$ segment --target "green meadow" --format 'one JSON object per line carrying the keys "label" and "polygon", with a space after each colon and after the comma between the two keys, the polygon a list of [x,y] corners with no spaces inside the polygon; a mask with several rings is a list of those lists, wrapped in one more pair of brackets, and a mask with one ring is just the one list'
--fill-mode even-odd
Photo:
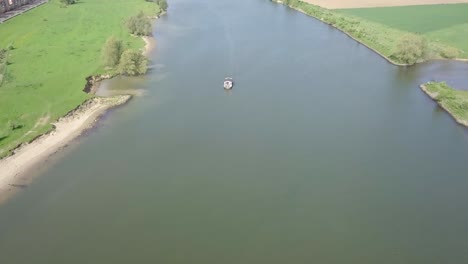
{"label": "green meadow", "polygon": [[445,5],[432,5],[410,6],[394,7],[372,8],[344,9],[339,10],[340,13],[347,14],[385,25],[398,30],[421,34],[430,40],[443,43],[459,49],[462,51],[461,57],[468,57],[468,4],[447,4]]}
{"label": "green meadow", "polygon": [[465,124],[468,124],[468,91],[461,90],[457,90],[450,87],[444,82],[431,82],[424,85],[429,93],[431,94],[431,97],[441,105],[457,119]]}
{"label": "green meadow", "polygon": [[[407,65],[434,59],[468,58],[468,4],[433,5],[350,9],[330,10],[298,0],[283,0],[282,3],[316,18],[340,30],[379,53],[394,64]],[[457,119],[468,125],[468,92],[456,90],[449,87],[444,83],[430,83],[425,86],[430,93],[438,95],[432,97]]]}
{"label": "green meadow", "polygon": [[79,1],[75,4],[65,7],[57,0],[52,1],[0,25],[0,50],[12,45],[13,49],[8,51],[8,62],[0,89],[0,157],[8,154],[11,149],[23,142],[29,141],[52,128],[50,123],[62,116],[79,105],[90,96],[82,91],[85,85],[87,76],[104,73],[101,61],[101,49],[107,38],[111,36],[121,39],[128,48],[143,48],[144,42],[139,38],[130,36],[124,24],[125,20],[141,11],[150,14],[156,14],[160,10],[156,4],[142,0],[93,0]]}
{"label": "green meadow", "polygon": [[[468,58],[468,4],[449,4],[445,5],[433,5],[394,7],[374,8],[350,9],[339,10],[340,13],[389,27],[397,30],[419,34],[423,36],[431,43],[438,45],[445,45],[456,48],[460,51],[457,57],[462,58]],[[441,105],[452,115],[458,120],[468,125],[468,91],[456,90],[443,83],[428,83],[425,86],[430,93],[437,95],[432,98]]]}
{"label": "green meadow", "polygon": [[[406,28],[402,27],[397,27],[385,24],[381,21],[375,21],[370,18],[359,16],[360,12],[367,12],[372,13],[372,10],[386,9],[384,8],[354,9],[349,9],[335,10],[327,9],[298,0],[284,0],[283,3],[291,7],[299,10],[339,29],[370,48],[378,52],[390,61],[396,64],[409,65],[432,59],[451,58],[468,58],[468,53],[454,45],[449,41],[441,41],[438,39],[429,38],[417,32],[410,31]],[[460,21],[466,19],[461,13],[454,13]],[[393,16],[398,18],[401,14],[388,12],[388,18]],[[432,23],[431,20],[426,19],[422,22],[428,23]],[[462,47],[465,42],[463,40],[458,42]],[[457,36],[463,39],[467,37],[464,36]],[[395,23],[398,23],[398,19],[394,19]],[[413,19],[417,20],[418,16]]]}

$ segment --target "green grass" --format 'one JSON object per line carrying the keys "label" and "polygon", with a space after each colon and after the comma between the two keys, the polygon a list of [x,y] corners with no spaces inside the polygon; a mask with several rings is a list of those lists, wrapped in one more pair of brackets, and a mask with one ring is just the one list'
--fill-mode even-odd
{"label": "green grass", "polygon": [[[297,0],[283,0],[284,4],[301,11],[341,30],[364,44],[380,53],[394,63],[402,63],[393,54],[402,36],[409,34],[421,34],[427,43],[425,59],[432,59],[451,56],[450,53],[461,51],[461,57],[468,58],[468,4],[421,6],[378,8],[336,10],[330,10]],[[430,82],[424,86],[433,98],[460,122],[468,126],[468,91],[456,90],[443,83]]]}
{"label": "green grass", "polygon": [[[357,11],[364,9],[331,10],[327,9],[297,0],[283,0],[285,4],[302,11],[307,14],[321,20],[326,23],[331,25],[347,33],[360,42],[377,51],[395,64],[405,64],[405,62],[400,60],[394,56],[399,42],[403,35],[418,33],[408,31],[403,27],[391,26],[371,19],[358,16],[358,13],[354,14],[352,10]],[[418,62],[429,59],[437,59],[445,57],[460,49],[452,46],[449,41],[439,41],[435,38],[429,38],[430,31],[426,37],[427,43],[427,47],[425,57]],[[446,32],[445,35],[441,31],[439,38],[443,37],[455,40],[456,38]],[[465,17],[462,17],[461,13],[455,13],[459,20],[452,19],[455,21],[464,21]],[[465,43],[465,39],[467,35],[463,36],[457,36],[459,43]],[[456,57],[468,57],[468,53],[458,53]],[[423,22],[428,22],[432,23],[430,19]],[[394,21],[398,24],[398,19]]]}
{"label": "green grass", "polygon": [[431,82],[426,84],[425,85],[426,89],[432,94],[433,99],[437,101],[440,104],[457,119],[467,124],[468,124],[468,91],[458,90],[449,87],[446,83],[442,82]]}
{"label": "green grass", "polygon": [[13,43],[14,49],[8,52],[9,61],[3,83],[0,87],[0,157],[8,154],[11,149],[23,142],[29,141],[41,134],[51,129],[50,122],[59,118],[77,106],[90,96],[82,92],[87,76],[104,73],[100,59],[101,49],[107,38],[112,35],[123,40],[128,47],[135,48],[143,48],[144,42],[140,39],[129,35],[124,25],[124,20],[142,10],[149,14],[156,14],[159,10],[158,5],[142,0],[86,0],[80,1],[76,4],[63,8],[58,0],[52,1],[0,25],[0,48],[4,48]]}
{"label": "green grass", "polygon": [[462,57],[468,57],[468,4],[450,4],[446,5],[429,5],[413,6],[393,7],[371,8],[345,9],[339,10],[340,13],[354,16],[385,25],[395,29],[409,32],[422,34],[429,39],[436,42],[440,41],[463,51]]}

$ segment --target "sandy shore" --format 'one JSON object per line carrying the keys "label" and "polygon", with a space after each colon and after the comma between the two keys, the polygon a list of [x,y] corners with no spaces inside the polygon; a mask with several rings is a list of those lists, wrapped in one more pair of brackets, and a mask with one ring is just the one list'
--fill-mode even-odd
{"label": "sandy shore", "polygon": [[13,155],[0,160],[0,202],[20,188],[24,187],[27,180],[23,178],[24,174],[44,160],[64,147],[70,142],[92,126],[99,117],[111,108],[125,103],[132,97],[129,95],[120,95],[116,96],[103,98],[98,97],[90,99],[64,117],[61,118],[54,124],[55,128],[52,132],[41,136],[32,142],[22,146],[15,150]]}
{"label": "sandy shore", "polygon": [[149,57],[149,56],[152,51],[156,46],[156,39],[152,37],[143,36],[142,39],[144,40],[145,44],[145,46],[143,52],[142,52],[144,56]]}
{"label": "sandy shore", "polygon": [[[25,177],[29,171],[35,168],[42,162],[52,155],[65,147],[73,140],[79,136],[85,131],[93,126],[100,116],[110,109],[117,106],[122,105],[129,101],[133,95],[117,95],[109,97],[96,97],[88,100],[71,112],[54,123],[54,130],[39,137],[31,143],[23,145],[15,150],[13,155],[0,159],[0,203],[4,201],[18,190],[25,187],[29,183],[30,179]],[[146,44],[142,52],[147,58],[156,45],[156,40],[152,37],[142,37]]]}

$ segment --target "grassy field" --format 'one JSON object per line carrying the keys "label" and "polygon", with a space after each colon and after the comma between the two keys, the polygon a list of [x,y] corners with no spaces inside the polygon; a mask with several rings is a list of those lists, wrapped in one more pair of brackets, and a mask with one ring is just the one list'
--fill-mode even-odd
{"label": "grassy field", "polygon": [[428,5],[416,6],[394,7],[371,8],[349,9],[345,9],[339,10],[340,13],[351,15],[388,26],[392,28],[404,31],[422,34],[429,39],[436,42],[442,42],[457,48],[463,51],[462,57],[468,57],[468,4],[451,4],[447,5]]}
{"label": "grassy field", "polygon": [[[458,58],[468,58],[468,4],[434,5],[352,9],[330,10],[298,0],[282,0],[284,4],[301,11],[341,30],[380,54],[395,64],[404,64],[408,62],[399,60],[395,53],[403,36],[410,36],[422,39],[426,46],[419,62],[430,59],[449,58],[454,56]],[[468,92],[455,90],[449,87],[444,83],[430,83],[426,85],[429,95],[441,105],[461,123],[468,125]]]}
{"label": "grassy field", "polygon": [[468,91],[458,90],[454,89],[450,87],[445,83],[441,82],[431,82],[424,85],[425,88],[431,97],[436,101],[444,108],[460,123],[462,123],[468,126]]}
{"label": "grassy field", "polygon": [[303,0],[303,1],[326,8],[331,9],[359,8],[389,7],[392,6],[403,6],[426,5],[447,4],[464,3],[468,3],[468,0],[371,0],[345,0]]}
{"label": "grassy field", "polygon": [[87,76],[104,73],[100,58],[101,54],[101,49],[107,38],[112,35],[123,40],[128,47],[139,48],[144,47],[144,42],[139,38],[130,36],[123,23],[126,19],[142,10],[149,14],[156,14],[160,8],[154,3],[143,0],[92,0],[80,1],[76,4],[66,7],[62,7],[58,0],[53,0],[46,4],[0,25],[0,48],[5,48],[11,44],[15,49],[8,51],[8,64],[2,85],[0,87],[0,157],[7,155],[10,150],[19,144],[30,140],[52,128],[50,123],[62,116],[77,106],[90,96],[82,91]]}
{"label": "grassy field", "polygon": [[[361,9],[337,10],[327,9],[298,0],[284,0],[283,3],[299,10],[339,29],[348,34],[357,40],[378,52],[392,62],[396,64],[406,64],[406,62],[401,60],[394,56],[401,38],[406,35],[419,36],[413,33],[402,28],[394,27],[380,22],[358,16],[357,14],[352,14],[353,10],[363,10]],[[444,41],[437,41],[431,38],[426,40],[426,48],[424,58],[417,61],[419,62],[429,59],[437,59],[447,57],[447,54],[453,54],[453,50],[459,50]],[[467,58],[468,53],[462,53],[460,50],[456,57]],[[456,13],[453,15],[462,19],[462,13]],[[431,22],[431,20],[425,20],[424,22]],[[373,11],[380,8],[372,8]],[[465,35],[460,37],[464,39]],[[462,40],[460,43],[464,43]]]}

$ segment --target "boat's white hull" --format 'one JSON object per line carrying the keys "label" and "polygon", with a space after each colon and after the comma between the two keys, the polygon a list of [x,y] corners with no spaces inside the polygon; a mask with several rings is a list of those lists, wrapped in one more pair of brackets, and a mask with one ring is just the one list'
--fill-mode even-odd
{"label": "boat's white hull", "polygon": [[224,87],[224,89],[228,90],[232,89],[233,85],[233,82],[231,81],[225,81],[223,85]]}

